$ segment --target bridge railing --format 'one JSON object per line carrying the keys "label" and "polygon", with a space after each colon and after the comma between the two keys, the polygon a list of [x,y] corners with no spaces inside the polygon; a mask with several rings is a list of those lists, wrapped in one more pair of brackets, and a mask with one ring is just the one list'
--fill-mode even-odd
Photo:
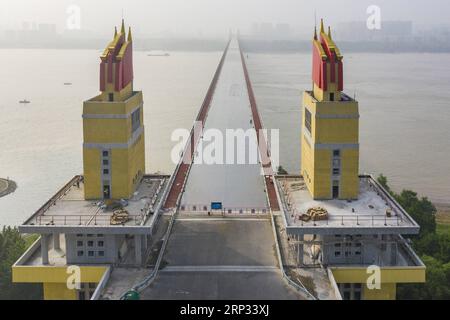
{"label": "bridge railing", "polygon": [[[185,184],[187,180],[189,171],[195,152],[196,147],[201,136],[196,136],[195,124],[190,133],[189,139],[180,158],[180,160],[169,183],[169,191],[164,202],[164,208],[167,209],[176,206],[180,196],[184,189]],[[208,90],[196,118],[196,122],[200,122],[203,128],[216,87],[225,59],[227,53],[230,45],[230,40],[225,49]]]}
{"label": "bridge railing", "polygon": [[205,214],[209,213],[213,214],[232,215],[267,215],[270,213],[270,209],[265,207],[224,207],[220,210],[216,210],[212,209],[210,205],[200,204],[202,205],[193,205],[181,204],[179,209],[180,213],[194,213]]}

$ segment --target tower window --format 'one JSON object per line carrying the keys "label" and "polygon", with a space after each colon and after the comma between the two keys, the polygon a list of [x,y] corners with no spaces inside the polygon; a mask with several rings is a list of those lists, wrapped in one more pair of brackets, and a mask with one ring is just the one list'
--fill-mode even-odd
{"label": "tower window", "polygon": [[103,156],[104,157],[108,157],[109,156],[109,152],[108,151],[104,151],[102,152]]}
{"label": "tower window", "polygon": [[109,169],[104,169],[103,172],[103,174],[107,175],[108,173],[109,175]]}
{"label": "tower window", "polygon": [[103,195],[104,199],[110,199],[111,197],[111,189],[109,185],[104,185],[103,190]]}
{"label": "tower window", "polygon": [[141,122],[140,107],[139,109],[133,112],[132,115],[132,133],[133,133],[141,126]]}
{"label": "tower window", "polygon": [[340,150],[334,150],[333,152],[333,156],[336,157],[340,157],[341,153],[340,154]]}
{"label": "tower window", "polygon": [[335,99],[335,94],[334,93],[330,93],[330,101],[334,101]]}
{"label": "tower window", "polygon": [[338,199],[339,197],[340,190],[339,187],[339,181],[335,180],[337,181],[333,181],[332,194],[333,199]]}
{"label": "tower window", "polygon": [[103,160],[103,165],[105,165],[105,166],[109,165],[109,160]]}
{"label": "tower window", "polygon": [[340,169],[338,168],[334,168],[333,171],[333,175],[339,175],[340,173]]}
{"label": "tower window", "polygon": [[312,117],[311,112],[307,109],[305,107],[305,126],[311,134],[312,128]]}
{"label": "tower window", "polygon": [[109,101],[112,102],[114,101],[114,94],[113,93],[109,93],[108,96]]}

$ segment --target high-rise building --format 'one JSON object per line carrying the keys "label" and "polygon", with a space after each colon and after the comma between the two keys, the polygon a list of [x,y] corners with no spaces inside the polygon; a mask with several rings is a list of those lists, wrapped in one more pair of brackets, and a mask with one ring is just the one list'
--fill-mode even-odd
{"label": "high-rise building", "polygon": [[343,70],[343,57],[332,39],[331,28],[326,34],[322,20],[319,37],[315,31],[313,43],[313,90],[304,92],[303,102],[302,149],[301,167],[308,189],[314,199],[357,199],[359,190],[359,119],[358,102],[346,95],[343,91],[344,87]]}
{"label": "high-rise building", "polygon": [[83,119],[84,144],[83,149],[85,195],[85,199],[129,199],[136,189],[145,171],[145,150],[143,116],[143,99],[142,92],[133,90],[133,48],[131,27],[127,37],[123,20],[120,32],[115,31],[114,39],[106,48],[101,56],[100,71],[100,95],[84,102]]}

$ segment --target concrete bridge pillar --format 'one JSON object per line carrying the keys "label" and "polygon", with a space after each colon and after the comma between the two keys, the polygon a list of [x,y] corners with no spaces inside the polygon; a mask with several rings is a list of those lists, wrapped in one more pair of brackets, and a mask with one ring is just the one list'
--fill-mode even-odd
{"label": "concrete bridge pillar", "polygon": [[60,242],[60,234],[58,233],[53,233],[53,247],[56,251],[57,250],[61,249]]}
{"label": "concrete bridge pillar", "polygon": [[146,235],[142,235],[144,236],[141,236],[142,240],[142,249],[143,253],[147,252],[148,246],[148,238],[150,238]]}
{"label": "concrete bridge pillar", "polygon": [[42,233],[40,243],[41,241],[41,252],[42,264],[44,265],[48,265],[49,263],[49,253],[48,255],[49,247],[49,235],[45,234],[43,234]]}
{"label": "concrete bridge pillar", "polygon": [[299,267],[304,265],[304,244],[299,242],[304,240],[304,235],[299,235],[301,236],[297,236],[297,242],[298,240],[297,248],[298,257],[297,259]]}
{"label": "concrete bridge pillar", "polygon": [[136,235],[134,236],[135,244],[135,257],[136,265],[141,266],[142,264],[142,236],[140,235]]}

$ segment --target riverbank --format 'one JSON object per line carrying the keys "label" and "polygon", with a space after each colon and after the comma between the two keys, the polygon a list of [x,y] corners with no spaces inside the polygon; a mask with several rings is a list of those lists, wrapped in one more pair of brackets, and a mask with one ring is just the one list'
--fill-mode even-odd
{"label": "riverbank", "polygon": [[442,234],[443,233],[449,233],[450,235],[450,204],[435,204],[435,205],[437,209],[436,219],[437,225],[437,232]]}
{"label": "riverbank", "polygon": [[17,185],[14,181],[0,178],[0,198],[5,196],[15,191],[17,187]]}

